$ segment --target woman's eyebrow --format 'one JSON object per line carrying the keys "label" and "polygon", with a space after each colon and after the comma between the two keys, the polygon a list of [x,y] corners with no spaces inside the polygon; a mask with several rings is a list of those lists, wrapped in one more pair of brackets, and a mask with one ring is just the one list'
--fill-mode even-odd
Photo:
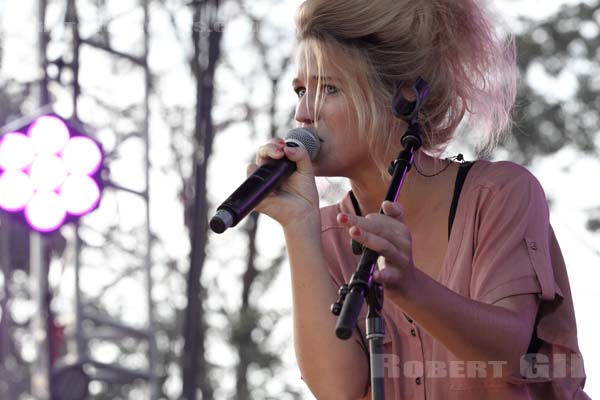
{"label": "woman's eyebrow", "polygon": [[[322,76],[321,79],[321,81],[337,81],[337,78],[330,76]],[[301,83],[301,80],[298,78],[294,78],[292,82],[293,87],[294,86],[297,85]],[[310,77],[310,80],[314,81],[318,81],[319,79],[320,78],[316,75],[314,75]]]}

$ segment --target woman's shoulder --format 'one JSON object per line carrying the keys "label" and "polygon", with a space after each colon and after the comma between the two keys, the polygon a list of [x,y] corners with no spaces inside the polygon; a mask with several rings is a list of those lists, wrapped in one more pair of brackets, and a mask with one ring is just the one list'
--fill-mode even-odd
{"label": "woman's shoulder", "polygon": [[539,181],[526,167],[510,161],[494,161],[480,160],[475,162],[465,183],[465,196],[468,200],[466,201],[479,210],[485,210],[489,213],[504,213],[519,216],[534,214],[539,217],[545,217],[548,213],[548,202],[544,191]]}
{"label": "woman's shoulder", "polygon": [[509,186],[541,186],[538,180],[526,167],[511,161],[498,161],[478,160],[473,167],[472,175],[474,183],[479,186],[494,189],[498,189]]}

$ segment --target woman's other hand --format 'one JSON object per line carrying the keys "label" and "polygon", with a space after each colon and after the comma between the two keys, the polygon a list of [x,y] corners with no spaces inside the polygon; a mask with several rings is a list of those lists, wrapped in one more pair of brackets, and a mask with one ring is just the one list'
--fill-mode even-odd
{"label": "woman's other hand", "polygon": [[350,237],[371,250],[375,251],[383,257],[383,266],[374,272],[373,277],[376,282],[383,284],[384,288],[394,290],[403,291],[413,275],[415,267],[412,252],[412,238],[406,222],[404,209],[400,204],[386,201],[382,205],[384,214],[378,213],[373,213],[363,217],[347,214],[338,214],[337,221],[342,225],[347,227]]}

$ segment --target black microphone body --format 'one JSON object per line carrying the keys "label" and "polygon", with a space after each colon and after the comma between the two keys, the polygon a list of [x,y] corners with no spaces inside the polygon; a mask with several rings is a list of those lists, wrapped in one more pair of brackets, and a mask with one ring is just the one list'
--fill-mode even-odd
{"label": "black microphone body", "polygon": [[[276,188],[295,171],[297,167],[295,162],[291,161],[284,156],[282,159],[270,159],[256,170],[217,208],[217,212],[210,221],[210,229],[217,233],[223,233],[227,228],[235,226],[261,202],[272,190]],[[316,157],[319,149],[319,140],[311,131],[301,128],[297,128],[290,131],[286,137],[286,145],[292,147],[297,147],[301,146],[307,149],[312,160]]]}
{"label": "black microphone body", "polygon": [[[229,227],[233,227],[246,216],[270,193],[272,189],[277,187],[296,170],[296,164],[285,157],[277,160],[271,159],[254,171],[238,189],[218,207],[218,213],[210,220],[210,226],[213,231],[217,233],[222,233]],[[225,213],[228,213],[231,217],[231,223],[229,223],[230,219]]]}

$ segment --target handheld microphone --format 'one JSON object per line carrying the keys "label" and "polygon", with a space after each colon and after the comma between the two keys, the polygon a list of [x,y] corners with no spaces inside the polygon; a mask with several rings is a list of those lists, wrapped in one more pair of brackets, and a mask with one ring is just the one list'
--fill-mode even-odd
{"label": "handheld microphone", "polygon": [[[271,159],[257,169],[217,208],[217,212],[210,221],[210,229],[216,233],[222,233],[228,228],[235,226],[267,196],[271,191],[277,187],[297,169],[296,163],[291,161],[284,156],[282,159]],[[308,151],[311,161],[315,159],[319,151],[320,141],[314,133],[305,128],[296,128],[289,131],[285,137],[286,145],[292,147],[303,147]]]}

